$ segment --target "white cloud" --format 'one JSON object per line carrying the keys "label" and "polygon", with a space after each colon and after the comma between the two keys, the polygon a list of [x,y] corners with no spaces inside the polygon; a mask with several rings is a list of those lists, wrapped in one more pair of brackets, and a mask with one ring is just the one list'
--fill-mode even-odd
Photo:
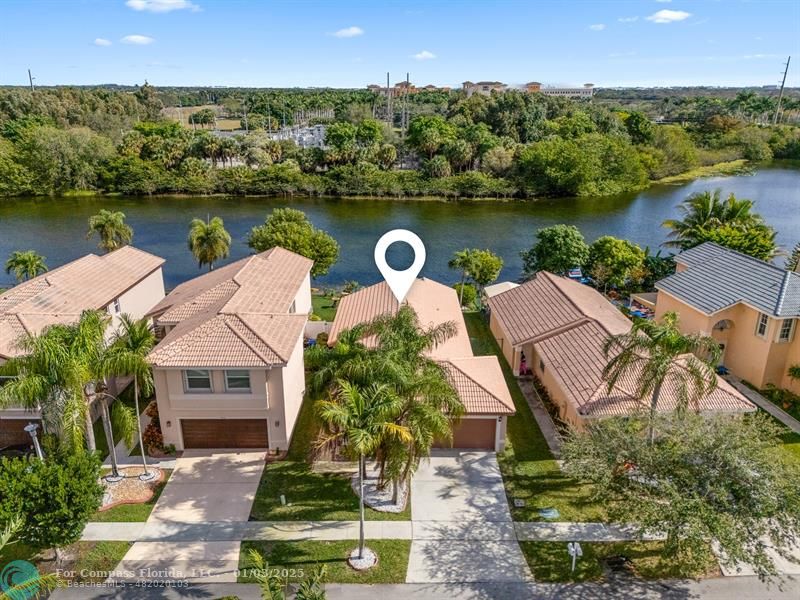
{"label": "white cloud", "polygon": [[656,2],[661,3],[669,3],[673,0],[655,0]]}
{"label": "white cloud", "polygon": [[364,30],[357,26],[353,26],[341,29],[333,33],[332,35],[338,38],[350,38],[360,36],[364,34]]}
{"label": "white cloud", "polygon": [[633,16],[631,17],[624,17],[618,18],[618,21],[622,23],[630,23],[638,21],[639,17],[637,16]]}
{"label": "white cloud", "polygon": [[179,10],[186,10],[199,11],[200,7],[187,0],[127,0],[126,5],[130,8],[137,11],[144,11],[156,13],[164,13]]}
{"label": "white cloud", "polygon": [[437,55],[427,50],[423,50],[418,53],[412,55],[413,58],[420,61],[435,59]]}
{"label": "white cloud", "polygon": [[666,24],[674,22],[682,21],[691,16],[691,13],[683,11],[679,11],[666,9],[663,9],[645,18],[654,23]]}
{"label": "white cloud", "polygon": [[93,43],[97,46],[109,46],[113,44],[110,40],[103,38],[96,38]]}
{"label": "white cloud", "polygon": [[607,25],[603,24],[593,24],[589,26],[589,29],[593,31],[601,31],[605,29]]}
{"label": "white cloud", "polygon": [[132,35],[128,35],[120,39],[120,41],[125,44],[138,45],[148,45],[154,42],[155,40],[154,38],[142,35],[134,34]]}

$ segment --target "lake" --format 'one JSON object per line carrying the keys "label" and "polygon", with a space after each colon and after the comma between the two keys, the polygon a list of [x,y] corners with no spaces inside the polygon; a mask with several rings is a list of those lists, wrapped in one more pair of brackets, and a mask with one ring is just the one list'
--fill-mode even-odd
{"label": "lake", "polygon": [[[85,240],[87,218],[102,208],[122,210],[135,232],[133,244],[166,259],[164,274],[168,289],[201,273],[188,249],[186,239],[189,221],[194,217],[221,216],[233,238],[230,261],[250,254],[245,237],[252,226],[262,223],[270,209],[289,205],[304,211],[316,226],[330,232],[341,244],[340,260],[317,285],[331,285],[353,280],[367,285],[381,279],[372,259],[374,243],[385,231],[395,228],[412,229],[425,241],[428,259],[422,274],[445,282],[457,281],[457,274],[446,268],[453,251],[466,247],[488,248],[502,256],[506,263],[500,279],[517,279],[521,270],[520,251],[531,246],[537,229],[562,222],[577,226],[589,242],[606,233],[655,249],[665,240],[667,231],[660,226],[663,220],[677,216],[676,206],[693,192],[717,189],[756,201],[756,209],[778,231],[777,242],[787,250],[800,240],[800,164],[776,163],[759,168],[754,175],[698,179],[688,184],[652,187],[640,193],[598,198],[568,198],[522,202],[468,202],[406,201],[321,198],[164,197],[150,198],[105,197],[28,199],[0,199],[0,257],[4,260],[14,250],[34,249],[45,256],[51,268],[90,252],[98,252],[95,241]],[[392,247],[389,262],[398,269],[411,261],[404,248]],[[13,278],[1,272],[0,287],[13,284]]]}

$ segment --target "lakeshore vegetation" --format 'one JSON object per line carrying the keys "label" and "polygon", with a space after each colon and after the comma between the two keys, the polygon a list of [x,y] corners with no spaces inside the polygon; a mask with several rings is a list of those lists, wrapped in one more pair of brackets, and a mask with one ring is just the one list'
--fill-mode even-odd
{"label": "lakeshore vegetation", "polygon": [[[524,198],[543,196],[608,195],[645,188],[649,183],[715,165],[780,158],[800,158],[800,133],[797,98],[786,97],[778,124],[770,124],[775,99],[744,90],[733,97],[686,97],[622,103],[600,98],[589,102],[512,91],[488,96],[439,91],[419,92],[398,103],[391,118],[385,118],[385,99],[367,90],[230,90],[213,99],[219,115],[241,120],[249,129],[246,135],[221,136],[210,130],[218,115],[213,108],[198,109],[181,122],[168,119],[170,106],[192,103],[180,89],[158,90],[146,84],[132,89],[84,88],[0,89],[0,196],[112,193],[135,195],[170,193],[213,194],[418,196]],[[268,131],[312,112],[321,116],[302,119],[305,124],[326,124],[325,148],[300,148],[291,140],[273,140]]]}

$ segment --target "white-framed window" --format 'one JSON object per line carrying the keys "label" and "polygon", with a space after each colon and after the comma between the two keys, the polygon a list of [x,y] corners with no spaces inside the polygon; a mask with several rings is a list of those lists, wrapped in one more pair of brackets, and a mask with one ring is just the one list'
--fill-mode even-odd
{"label": "white-framed window", "polygon": [[225,370],[225,387],[227,392],[246,393],[251,392],[250,373],[248,370],[235,369],[233,370]]}
{"label": "white-framed window", "polygon": [[184,387],[186,392],[212,392],[211,374],[209,370],[195,369],[189,369],[184,371],[183,370],[184,380]]}
{"label": "white-framed window", "polygon": [[765,314],[761,313],[758,319],[756,329],[756,335],[762,337],[766,337],[768,326],[769,321],[769,317]]}
{"label": "white-framed window", "polygon": [[781,324],[778,336],[778,342],[787,342],[791,341],[793,336],[795,324],[795,319],[784,319]]}

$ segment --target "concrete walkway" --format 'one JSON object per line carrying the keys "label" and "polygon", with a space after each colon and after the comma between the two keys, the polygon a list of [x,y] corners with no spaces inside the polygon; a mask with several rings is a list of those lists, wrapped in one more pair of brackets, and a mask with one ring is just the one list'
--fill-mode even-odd
{"label": "concrete walkway", "polygon": [[413,535],[406,578],[406,583],[510,581],[531,581],[532,577],[527,563],[515,538],[515,533],[502,479],[495,454],[488,452],[466,452],[442,450],[435,453],[429,460],[422,463],[412,480],[411,504]]}
{"label": "concrete walkway", "polygon": [[560,458],[562,439],[548,411],[544,406],[542,401],[535,389],[532,378],[518,378],[517,381],[520,388],[542,433],[551,452],[556,459]]}
{"label": "concrete walkway", "polygon": [[796,433],[800,434],[800,422],[764,397],[759,393],[745,385],[736,377],[730,374],[725,376],[725,379],[753,403],[780,421],[790,429]]}
{"label": "concrete walkway", "polygon": [[[141,529],[132,528],[126,533],[138,535],[136,540],[116,569],[115,582],[132,582],[170,579],[199,582],[236,582],[240,550],[240,537],[233,533],[233,527],[246,524],[267,457],[265,451],[210,450],[189,450],[176,460],[173,473],[146,522]],[[114,525],[119,535],[126,535],[125,528]],[[218,531],[228,531],[228,539],[215,539],[223,536]],[[218,524],[212,529],[211,523]]]}

